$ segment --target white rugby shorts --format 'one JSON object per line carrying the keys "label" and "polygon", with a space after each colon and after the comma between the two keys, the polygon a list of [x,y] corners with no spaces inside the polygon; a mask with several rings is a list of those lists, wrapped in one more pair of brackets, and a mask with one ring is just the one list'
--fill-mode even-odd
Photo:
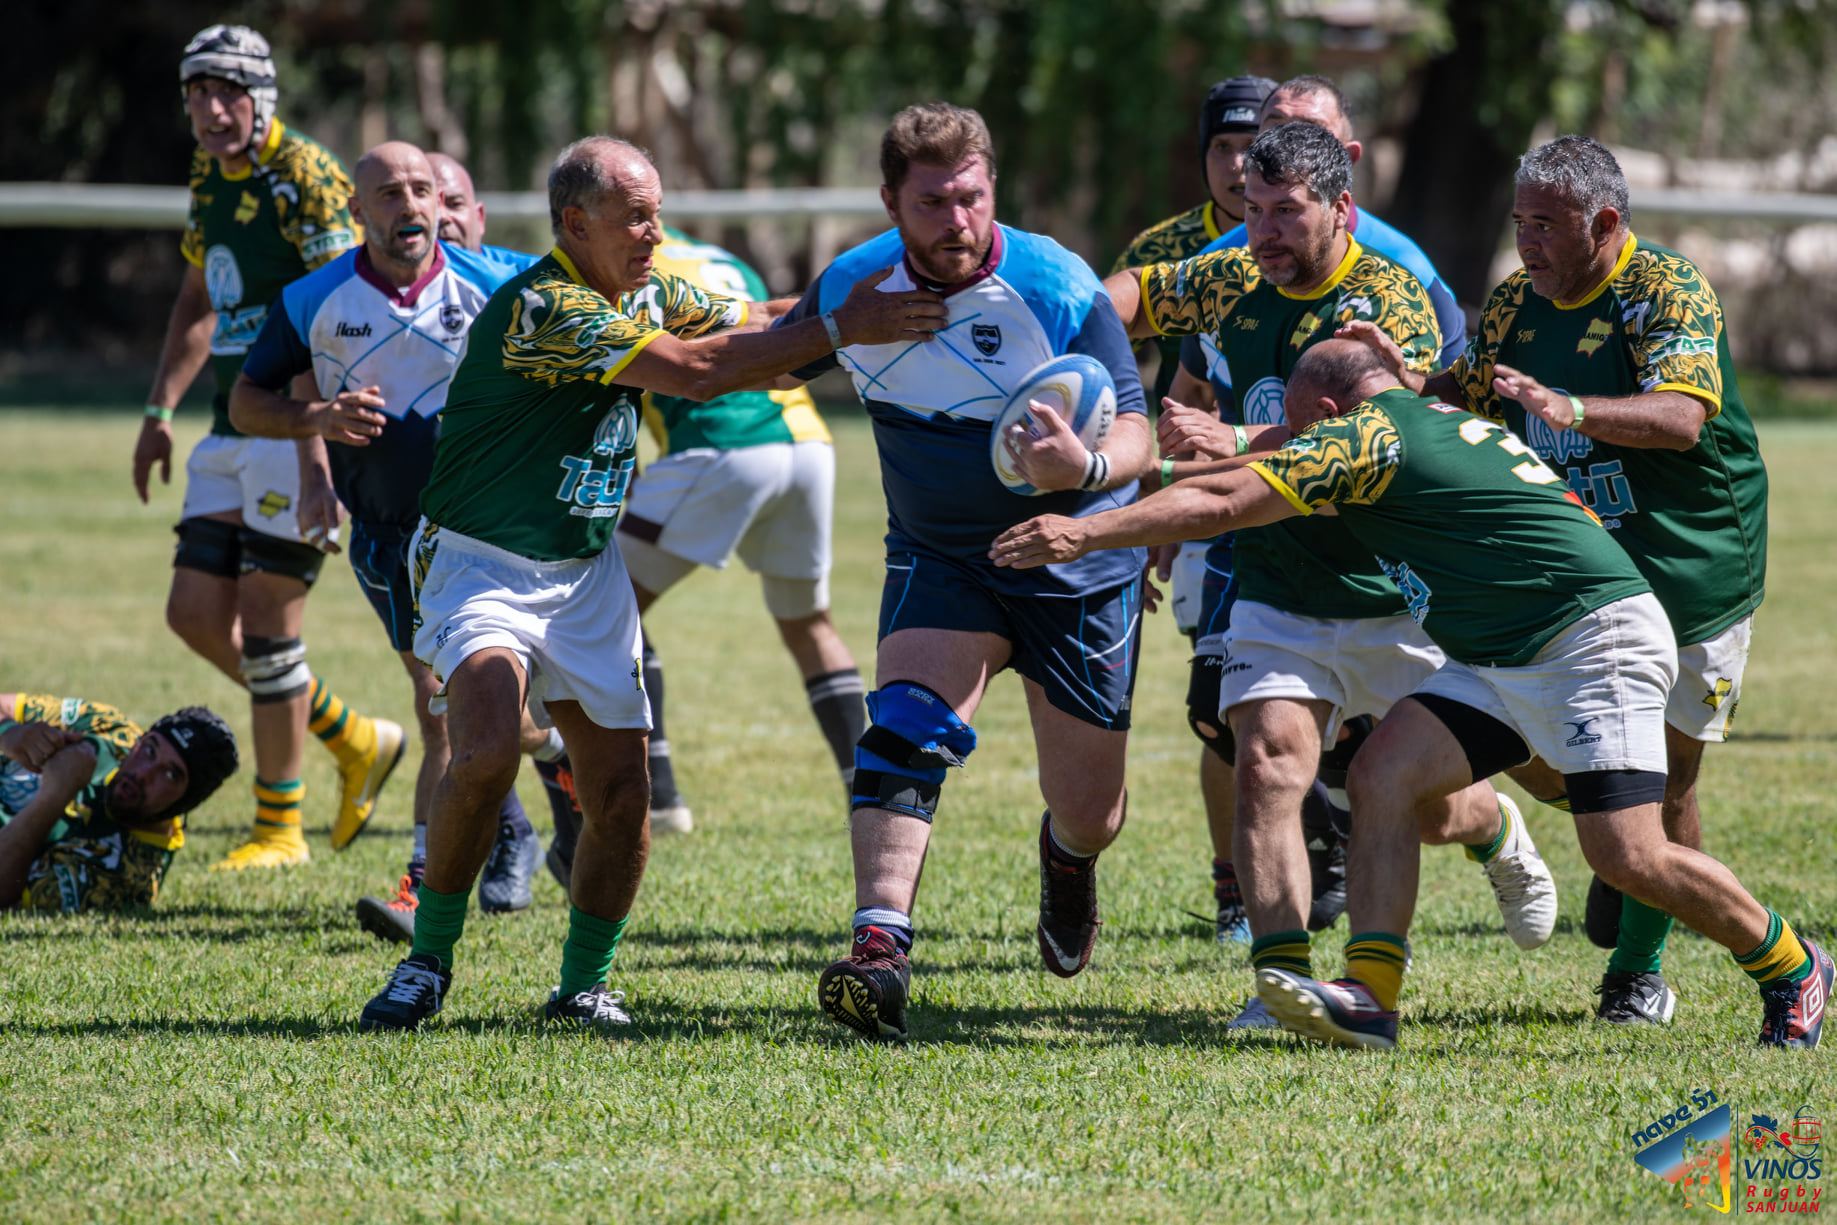
{"label": "white rugby shorts", "polygon": [[667,455],[651,463],[633,484],[618,535],[632,576],[645,589],[660,594],[697,564],[721,570],[736,552],[751,571],[773,578],[814,580],[826,577],[831,565],[831,528],[835,463],[834,446],[823,440],[764,444],[728,450],[698,448]]}
{"label": "white rugby shorts", "polygon": [[1417,689],[1473,707],[1512,727],[1538,756],[1561,774],[1630,769],[1665,774],[1667,761],[1664,731],[1667,696],[1677,675],[1677,653],[1671,627],[1655,595],[1644,593],[1616,601],[1579,618],[1522,666],[1486,667],[1450,661]]}
{"label": "white rugby shorts", "polygon": [[650,729],[650,715],[642,681],[640,621],[630,583],[618,549],[609,547],[593,558],[539,562],[446,529],[432,528],[424,519],[411,544],[410,563],[416,602],[414,653],[443,683],[429,705],[432,714],[446,713],[445,681],[471,654],[497,646],[514,652],[529,677],[528,709],[539,727],[553,726],[544,703],[567,700],[578,702],[592,722],[609,729]]}
{"label": "white rugby shorts", "polygon": [[181,518],[188,519],[230,511],[240,512],[245,527],[292,542],[301,542],[296,513],[299,490],[298,452],[294,440],[214,435],[207,435],[193,449],[186,464],[187,480]]}
{"label": "white rugby shorts", "polygon": [[1204,582],[1206,571],[1205,559],[1210,546],[1210,541],[1185,542],[1181,545],[1171,568],[1170,593],[1170,606],[1178,632],[1191,635],[1197,628],[1202,614]]}
{"label": "white rugby shorts", "polygon": [[1749,655],[1753,617],[1751,613],[1708,640],[1677,648],[1678,674],[1666,707],[1666,722],[1694,739],[1711,742],[1726,742],[1741,693],[1742,680]]}
{"label": "white rugby shorts", "polygon": [[1362,619],[1311,619],[1240,598],[1232,608],[1229,628],[1215,648],[1208,650],[1211,639],[1201,640],[1201,653],[1223,655],[1220,701],[1221,716],[1233,706],[1268,699],[1323,700],[1332,704],[1323,742],[1332,745],[1343,718],[1365,714],[1382,717],[1398,700],[1420,687],[1444,662],[1444,655],[1408,615]]}

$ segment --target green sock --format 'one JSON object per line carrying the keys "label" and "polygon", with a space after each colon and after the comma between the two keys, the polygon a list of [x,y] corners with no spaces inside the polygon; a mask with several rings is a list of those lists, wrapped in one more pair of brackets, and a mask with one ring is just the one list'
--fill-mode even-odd
{"label": "green sock", "polygon": [[1646,905],[1629,896],[1623,896],[1618,938],[1608,968],[1613,971],[1644,973],[1660,972],[1662,953],[1674,920],[1670,915]]}
{"label": "green sock", "polygon": [[438,959],[442,968],[450,972],[453,964],[453,948],[463,932],[470,901],[471,887],[451,895],[438,892],[423,883],[419,885],[412,953],[416,955],[431,955]]}
{"label": "green sock", "polygon": [[564,999],[603,983],[614,959],[627,919],[603,920],[571,906],[568,934],[563,946],[560,976],[560,997]]}
{"label": "green sock", "polygon": [[1510,820],[1502,804],[1499,808],[1499,824],[1497,832],[1489,841],[1477,844],[1464,844],[1469,857],[1482,865],[1486,864],[1500,851],[1510,832]]}

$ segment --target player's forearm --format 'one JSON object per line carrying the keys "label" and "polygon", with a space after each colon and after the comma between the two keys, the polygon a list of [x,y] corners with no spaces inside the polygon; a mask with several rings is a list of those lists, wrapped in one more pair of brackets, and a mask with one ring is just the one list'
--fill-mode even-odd
{"label": "player's forearm", "polygon": [[1625,398],[1581,397],[1584,409],[1582,422],[1569,427],[1588,437],[1614,445],[1639,449],[1687,450],[1697,445],[1707,418],[1707,406],[1696,397],[1677,391],[1658,391]]}
{"label": "player's forearm", "polygon": [[255,437],[304,439],[319,437],[326,405],[299,400],[256,384],[244,374],[239,376],[230,393],[229,408],[231,423],[241,432]]}
{"label": "player's forearm", "polygon": [[1470,408],[1464,390],[1451,368],[1424,376],[1406,372],[1400,379],[1407,385],[1417,379],[1422,380],[1416,394],[1434,398],[1442,402]]}
{"label": "player's forearm", "polygon": [[16,908],[22,899],[31,865],[42,851],[47,837],[81,786],[59,785],[46,778],[34,796],[17,815],[0,828],[0,910]]}
{"label": "player's forearm", "polygon": [[188,273],[171,311],[148,401],[151,405],[174,409],[208,360],[215,317],[199,271],[195,278]]}
{"label": "player's forearm", "polygon": [[657,352],[662,342],[655,342],[632,362],[621,380],[660,394],[705,401],[772,380],[819,360],[835,350],[821,319],[808,319],[787,327],[755,332],[734,331],[668,346],[668,358]]}
{"label": "player's forearm", "polygon": [[1120,415],[1114,423],[1109,437],[1099,451],[1108,461],[1109,476],[1096,488],[1103,491],[1120,488],[1147,475],[1153,468],[1153,445],[1145,414],[1129,413]]}
{"label": "player's forearm", "polygon": [[1170,486],[1132,504],[1080,520],[1086,534],[1086,553],[1107,549],[1177,543],[1208,538],[1232,530],[1271,521],[1280,516],[1261,516],[1255,513],[1255,504],[1238,485],[1244,478],[1225,471]]}
{"label": "player's forearm", "polygon": [[1130,337],[1138,339],[1156,335],[1143,310],[1140,288],[1140,268],[1130,268],[1105,278],[1103,285]]}

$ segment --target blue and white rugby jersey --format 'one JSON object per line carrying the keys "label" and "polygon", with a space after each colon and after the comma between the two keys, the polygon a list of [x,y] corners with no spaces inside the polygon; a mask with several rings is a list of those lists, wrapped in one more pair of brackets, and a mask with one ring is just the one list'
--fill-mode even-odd
{"label": "blue and white rugby jersey", "polygon": [[[996,478],[990,458],[991,424],[1027,373],[1054,357],[1072,353],[1089,355],[1107,366],[1115,383],[1118,413],[1144,413],[1144,397],[1126,332],[1099,280],[1081,259],[1048,238],[998,225],[988,261],[969,281],[945,291],[950,322],[932,341],[848,347],[795,373],[806,379],[839,364],[849,373],[874,425],[889,513],[888,549],[922,548],[976,569],[993,588],[1014,595],[1077,596],[1119,585],[1139,577],[1146,560],[1141,548],[1100,552],[1071,563],[1026,570],[997,569],[987,558],[989,545],[1002,530],[1042,513],[1081,517],[1134,501],[1136,484],[1101,493],[1068,491],[1028,497],[1009,490]],[[878,289],[897,292],[920,284],[893,229],[839,256],[779,325],[819,315],[840,305],[858,280],[893,264],[898,268]]]}
{"label": "blue and white rugby jersey", "polygon": [[363,447],[328,445],[335,490],[357,522],[412,527],[419,519],[419,494],[431,475],[440,412],[469,327],[493,291],[541,258],[491,247],[480,253],[440,243],[434,264],[420,280],[399,292],[374,270],[361,246],[288,286],[249,352],[242,371],[257,385],[280,392],[297,373],[313,372],[322,398],[375,385],[380,388],[387,420],[381,435]]}
{"label": "blue and white rugby jersey", "polygon": [[[1452,291],[1422,249],[1406,235],[1368,211],[1359,209],[1354,203],[1347,230],[1363,246],[1406,268],[1428,291],[1443,341],[1439,361],[1443,368],[1451,367],[1467,345],[1466,318]],[[1193,375],[1211,380],[1221,411],[1227,420],[1234,420],[1235,407],[1230,373],[1209,336],[1188,337],[1182,344],[1182,365]],[[1241,223],[1204,248],[1201,255],[1247,245],[1247,228]]]}

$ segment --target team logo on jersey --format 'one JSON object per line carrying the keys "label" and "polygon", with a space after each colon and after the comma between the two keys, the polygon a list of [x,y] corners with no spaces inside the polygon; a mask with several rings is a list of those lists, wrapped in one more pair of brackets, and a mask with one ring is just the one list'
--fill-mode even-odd
{"label": "team logo on jersey", "polygon": [[1002,346],[1002,337],[999,325],[993,324],[972,324],[971,335],[976,348],[985,356],[993,356]]}
{"label": "team logo on jersey", "polygon": [[235,221],[245,226],[259,214],[259,200],[252,194],[244,189],[241,195],[238,205],[233,215]]}
{"label": "team logo on jersey", "polygon": [[463,309],[456,304],[449,304],[442,307],[439,313],[439,318],[442,325],[449,333],[458,333],[465,327],[466,321]]}
{"label": "team logo on jersey", "polygon": [[1613,333],[1613,326],[1608,320],[1596,319],[1590,323],[1582,339],[1578,341],[1576,352],[1585,356],[1593,356]]}
{"label": "team logo on jersey", "polygon": [[1577,747],[1590,744],[1598,743],[1603,739],[1601,735],[1592,732],[1592,724],[1598,721],[1598,717],[1591,717],[1578,721],[1564,721],[1572,730],[1572,735],[1564,742],[1567,747]]}
{"label": "team logo on jersey", "polygon": [[1322,319],[1314,313],[1309,312],[1300,319],[1289,339],[1290,347],[1300,349],[1314,333],[1321,327]]}
{"label": "team logo on jersey", "polygon": [[[1572,429],[1557,430],[1537,414],[1526,412],[1524,441],[1547,463],[1560,465],[1586,456],[1592,452],[1594,440]],[[1551,388],[1553,395],[1561,397],[1569,393],[1559,388]]]}
{"label": "team logo on jersey", "polygon": [[1276,376],[1269,376],[1255,382],[1244,396],[1243,411],[1245,422],[1252,425],[1268,425],[1284,423],[1285,419],[1283,406],[1285,391],[1285,381]]}
{"label": "team logo on jersey", "polygon": [[291,497],[271,489],[263,495],[256,505],[257,511],[264,517],[272,519],[282,512],[288,510],[291,506]]}
{"label": "team logo on jersey", "polygon": [[207,250],[204,263],[207,292],[214,311],[221,311],[240,304],[244,291],[243,282],[235,255],[227,245],[217,244]]}

